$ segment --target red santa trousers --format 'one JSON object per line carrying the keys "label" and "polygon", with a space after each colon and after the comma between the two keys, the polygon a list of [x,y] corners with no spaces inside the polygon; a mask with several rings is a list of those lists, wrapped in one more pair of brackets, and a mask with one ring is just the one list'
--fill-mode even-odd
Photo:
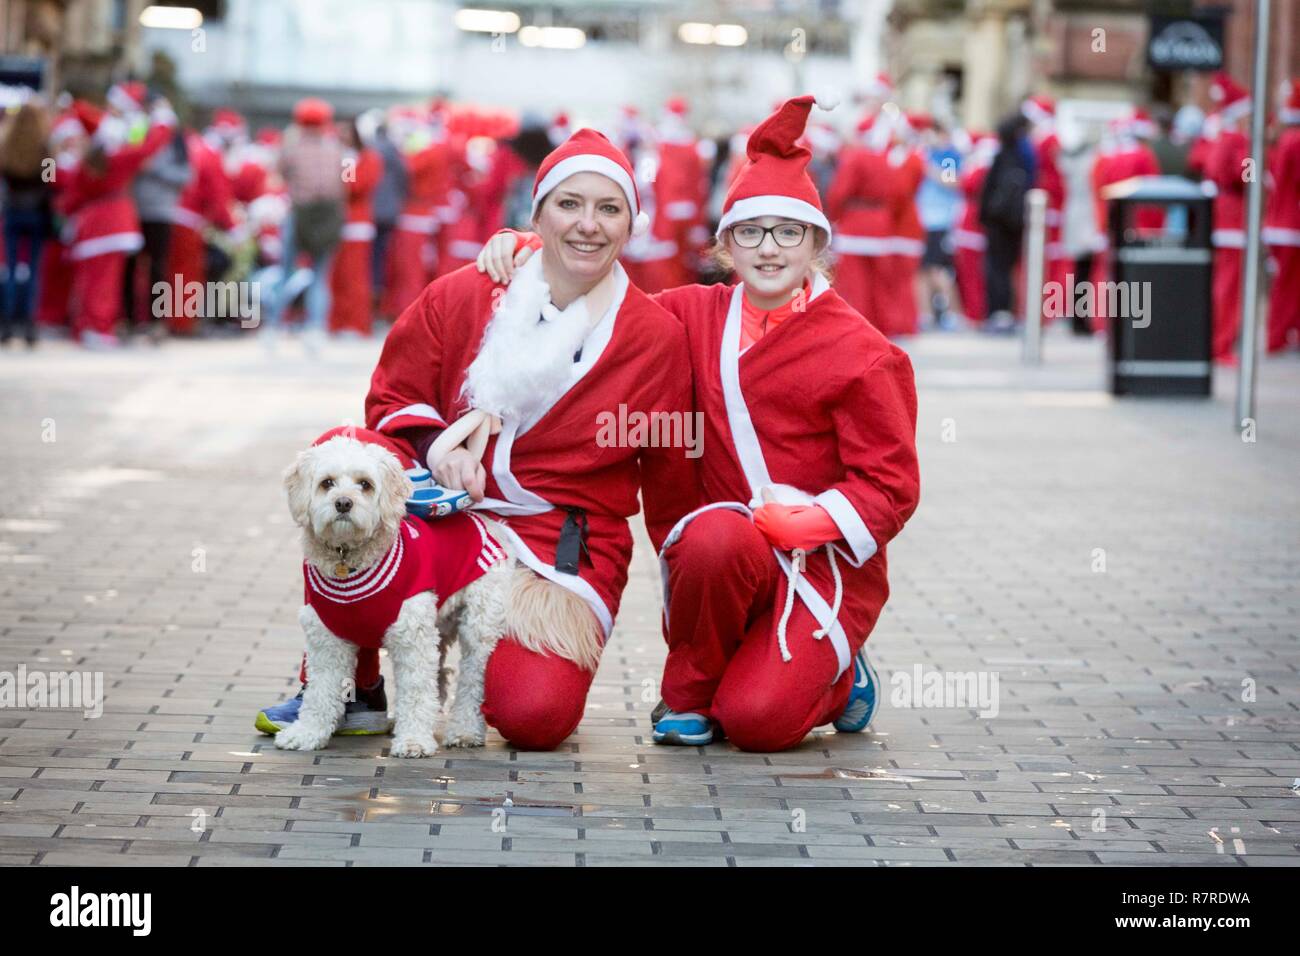
{"label": "red santa trousers", "polygon": [[384,305],[384,313],[399,316],[420,294],[431,279],[434,264],[431,260],[434,239],[431,234],[398,227],[392,232],[389,244],[388,283]]}
{"label": "red santa trousers", "polygon": [[166,326],[171,333],[181,335],[193,334],[198,327],[199,315],[189,315],[183,305],[187,288],[191,288],[190,283],[206,283],[206,249],[202,234],[190,226],[179,223],[173,223],[170,234],[168,255],[167,280],[172,287],[174,306],[165,317]]}
{"label": "red santa trousers", "polygon": [[331,279],[331,309],[328,324],[329,332],[353,331],[366,335],[371,334],[371,271],[372,245],[370,241],[345,239],[339,246],[332,266]]}
{"label": "red santa trousers", "polygon": [[971,248],[958,247],[954,254],[954,262],[957,287],[963,314],[972,321],[981,322],[986,318],[986,304],[983,274],[983,251]]}
{"label": "red santa trousers", "polygon": [[1215,361],[1230,363],[1235,360],[1235,347],[1240,325],[1242,302],[1242,248],[1219,247],[1214,250],[1212,299],[1213,305],[1212,328],[1212,356]]}
{"label": "red santa trousers", "polygon": [[1276,245],[1271,251],[1278,268],[1270,292],[1268,315],[1268,352],[1276,352],[1286,348],[1289,334],[1293,332],[1300,336],[1300,246],[1290,245]]}
{"label": "red santa trousers", "polygon": [[890,267],[890,256],[863,256],[840,253],[836,262],[833,279],[834,289],[853,309],[863,315],[880,331],[889,334],[890,330],[890,312],[888,271]]}
{"label": "red santa trousers", "polygon": [[73,270],[67,247],[64,243],[55,239],[51,239],[46,242],[41,260],[36,319],[40,325],[51,328],[63,328],[68,325],[69,307]]}
{"label": "red santa trousers", "polygon": [[123,252],[110,252],[75,261],[73,267],[72,302],[74,330],[78,336],[87,331],[108,335],[114,334],[122,305],[122,294],[127,255]]}
{"label": "red santa trousers", "polygon": [[[845,710],[855,671],[850,666],[837,680],[838,660],[830,639],[816,640],[812,635],[819,624],[802,602],[795,602],[786,630],[791,659],[783,661],[773,625],[784,607],[786,580],[769,545],[747,516],[727,509],[702,512],[686,528],[681,538],[665,551],[671,593],[668,655],[662,683],[662,698],[674,711],[710,715],[739,749],[766,753],[795,747],[814,727],[832,722]],[[854,655],[866,640],[849,635]]]}

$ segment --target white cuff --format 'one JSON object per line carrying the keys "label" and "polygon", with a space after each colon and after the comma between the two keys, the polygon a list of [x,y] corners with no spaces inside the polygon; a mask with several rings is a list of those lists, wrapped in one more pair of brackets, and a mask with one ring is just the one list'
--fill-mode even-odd
{"label": "white cuff", "polygon": [[878,549],[876,542],[854,507],[840,491],[833,488],[815,496],[814,502],[828,512],[839,528],[843,537],[851,549],[856,566],[860,566],[872,557]]}

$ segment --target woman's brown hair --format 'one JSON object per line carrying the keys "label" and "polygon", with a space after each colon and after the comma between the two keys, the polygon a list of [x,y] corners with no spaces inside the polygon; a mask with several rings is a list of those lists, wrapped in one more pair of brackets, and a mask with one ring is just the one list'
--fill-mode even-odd
{"label": "woman's brown hair", "polygon": [[40,174],[48,154],[49,123],[46,111],[38,103],[29,102],[21,106],[10,122],[0,145],[0,172],[18,178],[33,178]]}

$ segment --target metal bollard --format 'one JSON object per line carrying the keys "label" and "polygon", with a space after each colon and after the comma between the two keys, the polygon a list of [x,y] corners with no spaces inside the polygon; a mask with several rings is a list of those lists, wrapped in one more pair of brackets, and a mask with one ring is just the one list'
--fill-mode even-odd
{"label": "metal bollard", "polygon": [[1042,315],[1043,286],[1045,270],[1045,217],[1047,194],[1045,190],[1036,188],[1028,191],[1026,197],[1025,270],[1025,293],[1022,298],[1025,308],[1022,359],[1025,364],[1041,365]]}

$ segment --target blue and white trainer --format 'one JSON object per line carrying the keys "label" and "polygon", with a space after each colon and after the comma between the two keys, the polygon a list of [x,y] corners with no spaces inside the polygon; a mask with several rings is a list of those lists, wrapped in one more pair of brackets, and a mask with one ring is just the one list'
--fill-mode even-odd
{"label": "blue and white trainer", "polygon": [[857,733],[866,730],[876,711],[880,696],[880,681],[876,670],[868,659],[865,644],[854,659],[854,681],[845,710],[834,722],[835,729],[842,733]]}
{"label": "blue and white trainer", "polygon": [[666,707],[660,717],[653,723],[653,740],[656,744],[690,746],[706,745],[713,742],[714,734],[712,723],[707,717],[694,712],[678,713]]}
{"label": "blue and white trainer", "polygon": [[[391,733],[393,722],[388,716],[388,706],[382,676],[379,683],[370,689],[358,690],[357,700],[346,702],[344,719],[334,735],[382,735]],[[302,704],[303,694],[302,689],[294,698],[277,705],[260,710],[255,719],[255,728],[264,734],[273,735],[297,721]]]}

